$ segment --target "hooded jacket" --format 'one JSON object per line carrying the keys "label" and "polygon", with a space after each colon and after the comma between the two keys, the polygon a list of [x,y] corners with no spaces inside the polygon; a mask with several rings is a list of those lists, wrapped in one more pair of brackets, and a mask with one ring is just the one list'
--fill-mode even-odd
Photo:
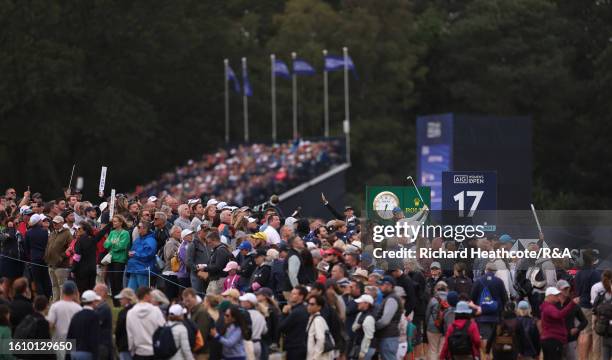
{"label": "hooded jacket", "polygon": [[137,238],[133,243],[131,249],[134,253],[134,255],[128,259],[126,270],[129,273],[137,273],[144,274],[149,269],[152,271],[155,267],[156,241],[152,233],[148,233],[146,236]]}
{"label": "hooded jacket", "polygon": [[153,334],[159,327],[164,325],[165,321],[163,314],[159,308],[147,302],[139,302],[130,309],[127,314],[126,323],[128,343],[128,349],[132,355],[150,356],[154,355],[152,342]]}

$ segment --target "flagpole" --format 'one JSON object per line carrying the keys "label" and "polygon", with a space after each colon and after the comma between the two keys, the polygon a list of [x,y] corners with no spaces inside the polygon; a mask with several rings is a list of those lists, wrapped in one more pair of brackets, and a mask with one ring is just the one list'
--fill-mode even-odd
{"label": "flagpole", "polygon": [[272,109],[272,140],[275,145],[277,141],[277,136],[276,113],[276,97],[275,74],[274,70],[275,66],[275,55],[271,53],[270,57],[271,61],[271,97],[272,105],[271,103]]}
{"label": "flagpole", "polygon": [[345,114],[344,129],[346,144],[346,158],[348,163],[351,164],[350,153],[350,124],[349,101],[349,83],[348,72],[349,68],[348,63],[348,48],[343,46],[344,68],[344,79],[345,101]]}
{"label": "flagpole", "polygon": [[[295,70],[295,64],[294,66],[294,70],[292,73],[292,89],[293,111],[293,138],[294,140],[298,138],[297,122],[297,76]],[[297,55],[296,52],[292,52],[291,55],[294,63]]]}
{"label": "flagpole", "polygon": [[244,122],[244,139],[245,143],[249,143],[249,136],[248,115],[248,97],[246,91],[245,77],[244,75],[247,74],[247,60],[244,56],[242,59],[243,74],[243,100]]}
{"label": "flagpole", "polygon": [[[329,137],[329,114],[328,91],[328,74],[327,69],[324,64],[324,71],[323,69],[324,79],[324,135],[326,138]],[[323,50],[324,62],[327,55],[327,50]]]}
{"label": "flagpole", "polygon": [[227,145],[229,142],[229,90],[228,67],[229,63],[228,59],[224,59],[224,71],[225,98],[225,141]]}

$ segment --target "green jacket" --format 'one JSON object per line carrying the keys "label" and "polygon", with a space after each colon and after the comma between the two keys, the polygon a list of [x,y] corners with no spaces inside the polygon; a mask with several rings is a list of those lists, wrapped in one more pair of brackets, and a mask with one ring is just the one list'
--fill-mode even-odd
{"label": "green jacket", "polygon": [[122,229],[120,230],[112,230],[109,234],[107,238],[104,243],[104,247],[110,251],[112,259],[111,262],[122,263],[126,263],[128,258],[128,252],[130,245],[130,236],[127,230]]}
{"label": "green jacket", "polygon": [[5,348],[0,351],[0,360],[10,359],[14,359],[16,358],[12,355],[8,354],[9,353],[8,342],[4,343],[5,340],[10,340],[11,338],[11,331],[9,327],[7,326],[0,326],[0,341],[2,341]]}

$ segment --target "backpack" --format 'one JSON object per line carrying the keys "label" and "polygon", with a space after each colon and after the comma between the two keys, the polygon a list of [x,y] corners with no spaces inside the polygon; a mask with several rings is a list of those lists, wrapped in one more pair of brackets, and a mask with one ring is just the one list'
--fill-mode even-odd
{"label": "backpack", "polygon": [[448,338],[448,345],[451,355],[472,355],[472,342],[468,332],[471,323],[468,319],[462,328],[457,328],[452,324],[453,328],[452,332]]}
{"label": "backpack", "polygon": [[194,321],[190,319],[183,319],[183,323],[187,330],[189,341],[190,347],[192,352],[196,352],[203,348],[204,344],[204,339],[200,331]]}
{"label": "backpack", "polygon": [[37,325],[38,321],[31,313],[22,320],[16,328],[13,334],[13,339],[31,339],[35,338],[37,330]]}
{"label": "backpack", "polygon": [[[327,353],[336,349],[336,345],[334,339],[331,334],[328,328],[326,331],[325,329],[325,337],[324,344],[323,353]],[[314,321],[314,317],[313,319],[306,330],[306,334],[308,334],[310,327]],[[326,322],[322,315],[317,315],[317,317],[321,317],[322,318],[324,322]]]}
{"label": "backpack", "polygon": [[513,352],[515,349],[513,335],[516,329],[516,326],[511,326],[505,319],[501,324],[497,325],[496,330],[496,337],[494,341],[493,348],[494,352]]}
{"label": "backpack", "polygon": [[493,298],[488,288],[481,279],[480,282],[483,288],[480,295],[479,299],[479,303],[483,315],[488,315],[497,314],[499,306],[498,301]]}
{"label": "backpack", "polygon": [[599,335],[607,338],[612,337],[612,300],[605,300],[605,292],[601,292],[597,297],[594,303],[596,304],[595,309],[596,318],[595,322],[595,326],[594,331]]}
{"label": "backpack", "polygon": [[441,332],[443,332],[444,328],[444,318],[446,313],[450,306],[449,305],[447,301],[443,299],[438,296],[435,296],[435,298],[439,304],[437,313],[435,314],[434,323],[437,329]]}
{"label": "backpack", "polygon": [[157,329],[155,331],[153,335],[153,349],[155,358],[160,359],[167,359],[175,355],[178,350],[174,340],[174,337],[172,333],[172,328],[179,324],[174,324],[170,326],[167,325],[161,326]]}

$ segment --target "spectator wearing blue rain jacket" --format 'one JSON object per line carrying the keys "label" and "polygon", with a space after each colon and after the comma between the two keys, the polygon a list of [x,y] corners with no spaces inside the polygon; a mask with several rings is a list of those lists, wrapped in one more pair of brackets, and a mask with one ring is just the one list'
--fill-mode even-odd
{"label": "spectator wearing blue rain jacket", "polygon": [[155,263],[156,245],[156,240],[153,233],[150,230],[151,222],[144,221],[140,221],[138,225],[138,230],[139,236],[133,242],[131,249],[128,254],[129,258],[126,267],[126,271],[129,275],[128,287],[132,288],[135,292],[140,286],[148,286],[149,282],[149,269],[153,270]]}

